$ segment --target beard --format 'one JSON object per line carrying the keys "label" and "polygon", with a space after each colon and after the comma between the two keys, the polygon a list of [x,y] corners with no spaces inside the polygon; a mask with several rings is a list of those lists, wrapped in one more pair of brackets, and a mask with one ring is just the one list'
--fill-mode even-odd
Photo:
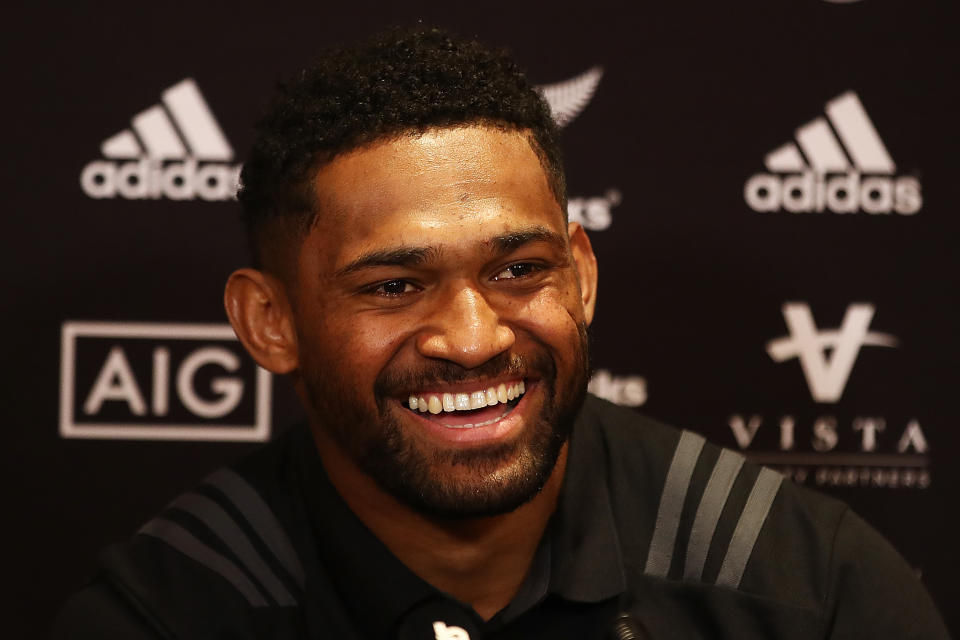
{"label": "beard", "polygon": [[[511,512],[537,495],[551,475],[585,397],[588,377],[587,339],[586,326],[581,324],[570,346],[572,360],[570,373],[559,380],[557,364],[546,347],[539,346],[527,354],[502,354],[471,370],[448,361],[431,361],[415,369],[385,368],[373,383],[377,411],[367,410],[351,396],[343,376],[325,377],[322,367],[311,367],[305,378],[308,399],[325,429],[354,463],[387,493],[423,514],[446,519],[461,519],[487,517]],[[405,391],[500,376],[515,378],[536,378],[541,405],[521,434],[513,441],[467,448],[445,449],[428,445],[406,431],[398,413],[405,411],[394,398]]]}

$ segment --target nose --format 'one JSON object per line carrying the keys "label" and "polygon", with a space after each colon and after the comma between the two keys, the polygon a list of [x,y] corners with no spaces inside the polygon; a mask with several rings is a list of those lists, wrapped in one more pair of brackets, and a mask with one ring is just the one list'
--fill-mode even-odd
{"label": "nose", "polygon": [[442,359],[457,363],[465,368],[474,368],[509,349],[515,343],[515,336],[511,328],[502,323],[499,315],[480,291],[470,286],[459,286],[444,297],[436,306],[418,336],[417,347],[420,354],[426,357]]}

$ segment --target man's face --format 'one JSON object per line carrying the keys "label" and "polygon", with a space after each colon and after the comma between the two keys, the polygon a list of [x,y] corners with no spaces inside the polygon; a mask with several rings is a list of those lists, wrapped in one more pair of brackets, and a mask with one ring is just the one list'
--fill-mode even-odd
{"label": "man's face", "polygon": [[450,517],[486,516],[509,511],[535,496],[552,472],[585,391],[587,372],[586,331],[593,302],[585,308],[582,288],[593,289],[577,266],[593,257],[583,231],[572,225],[574,242],[539,161],[523,134],[482,127],[438,129],[371,145],[341,156],[321,169],[315,181],[320,215],[301,246],[292,296],[299,355],[298,390],[307,404],[325,463],[335,460],[359,467],[385,490],[420,511]]}

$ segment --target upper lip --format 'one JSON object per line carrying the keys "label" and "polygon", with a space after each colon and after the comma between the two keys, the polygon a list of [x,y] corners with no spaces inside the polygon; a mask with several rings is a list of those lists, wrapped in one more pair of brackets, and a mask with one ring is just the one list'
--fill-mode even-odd
{"label": "upper lip", "polygon": [[529,376],[505,375],[492,378],[454,383],[430,383],[421,388],[410,390],[401,397],[404,401],[410,396],[416,396],[428,394],[439,394],[448,393],[452,394],[461,393],[468,393],[497,387],[501,384],[517,383],[523,380],[528,386],[535,379]]}

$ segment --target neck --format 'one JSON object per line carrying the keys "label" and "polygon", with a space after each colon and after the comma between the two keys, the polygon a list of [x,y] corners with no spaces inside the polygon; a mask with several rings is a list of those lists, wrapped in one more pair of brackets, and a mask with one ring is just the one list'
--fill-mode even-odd
{"label": "neck", "polygon": [[472,606],[485,621],[489,619],[508,604],[523,583],[548,522],[555,509],[566,465],[567,444],[563,448],[543,489],[530,501],[511,512],[491,517],[457,520],[432,517],[415,510],[382,490],[371,478],[358,468],[320,428],[314,428],[314,434],[324,467],[334,487],[356,516],[411,570],[433,586]]}

